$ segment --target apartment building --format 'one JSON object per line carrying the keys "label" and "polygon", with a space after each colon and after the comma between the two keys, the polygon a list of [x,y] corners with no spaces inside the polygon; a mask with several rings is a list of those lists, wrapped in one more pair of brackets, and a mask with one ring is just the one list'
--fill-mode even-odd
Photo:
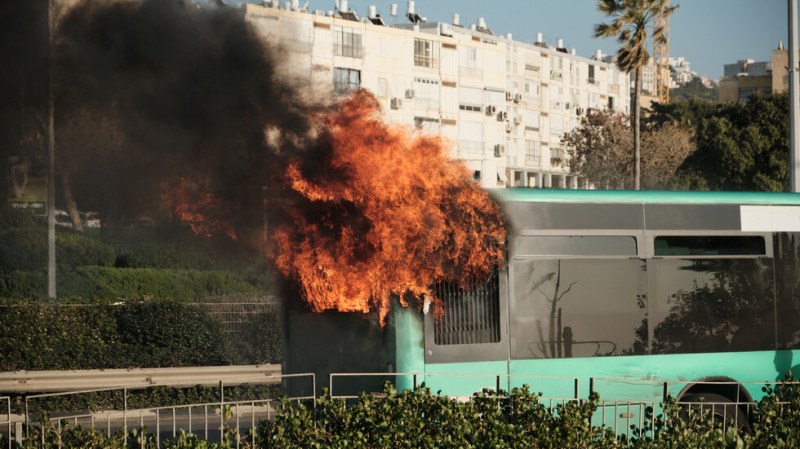
{"label": "apartment building", "polygon": [[243,5],[244,18],[269,42],[279,44],[288,61],[280,67],[283,76],[301,78],[311,86],[309,96],[313,98],[345,94],[353,89],[364,88],[372,91],[382,104],[386,121],[442,136],[452,143],[451,157],[464,161],[483,187],[588,188],[586,180],[573,175],[562,162],[565,155],[560,144],[561,137],[579,124],[581,116],[605,108],[628,114],[630,107],[630,82],[628,76],[596,54],[593,58],[577,56],[576,51],[564,48],[560,41],[554,46],[544,43],[539,34],[533,43],[515,41],[511,35],[496,35],[481,18],[476,24],[462,24],[457,13],[450,23],[430,22],[416,14],[413,1],[408,2],[408,11],[400,15],[393,4],[389,16],[382,16],[372,5],[363,17],[348,8],[346,0],[339,0],[335,11],[302,11],[294,1],[280,6],[277,1],[258,5]]}
{"label": "apartment building", "polygon": [[732,102],[744,100],[750,96],[757,93],[765,95],[788,91],[788,51],[781,42],[778,47],[772,51],[772,57],[770,61],[756,61],[752,59],[740,60],[735,63],[724,65],[724,74],[719,83],[719,101],[724,102]]}

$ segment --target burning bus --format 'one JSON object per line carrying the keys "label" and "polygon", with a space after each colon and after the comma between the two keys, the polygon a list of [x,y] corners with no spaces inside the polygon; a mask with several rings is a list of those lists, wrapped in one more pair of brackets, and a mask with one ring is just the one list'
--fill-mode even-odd
{"label": "burning bus", "polygon": [[[366,326],[364,316],[316,318],[327,327],[313,327],[299,311],[290,312],[288,324],[289,370],[313,370],[298,359],[329,362],[321,382],[343,396],[367,384],[349,384],[355,372],[374,381],[390,379],[403,389],[421,383],[446,395],[468,396],[484,388],[507,390],[527,384],[547,398],[585,398],[593,390],[607,400],[660,402],[666,394],[685,402],[725,403],[728,418],[747,419],[749,403],[761,397],[763,383],[780,379],[791,369],[797,376],[800,358],[800,195],[784,193],[577,191],[510,189],[491,192],[500,205],[507,225],[507,257],[481,285],[465,288],[443,281],[431,289],[443,309],[403,307],[396,301],[385,328]],[[292,350],[315,339],[318,347]],[[327,377],[330,372],[350,374]]]}

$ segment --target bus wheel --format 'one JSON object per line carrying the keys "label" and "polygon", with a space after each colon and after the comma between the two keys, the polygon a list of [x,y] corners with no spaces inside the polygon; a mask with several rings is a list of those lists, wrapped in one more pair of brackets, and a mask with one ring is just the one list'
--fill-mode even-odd
{"label": "bus wheel", "polygon": [[681,410],[680,417],[684,420],[688,420],[690,410],[695,414],[712,410],[708,419],[712,419],[714,423],[718,423],[725,422],[725,428],[734,424],[738,430],[747,430],[749,427],[749,422],[748,415],[734,402],[727,397],[713,393],[699,393],[686,394],[677,402]]}

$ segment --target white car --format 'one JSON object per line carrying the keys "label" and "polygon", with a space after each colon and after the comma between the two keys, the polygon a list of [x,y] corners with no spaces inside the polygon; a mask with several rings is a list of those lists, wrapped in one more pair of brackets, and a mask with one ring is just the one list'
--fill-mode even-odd
{"label": "white car", "polygon": [[86,212],[80,212],[82,221],[84,227],[89,228],[101,228],[101,221],[99,213],[92,211]]}

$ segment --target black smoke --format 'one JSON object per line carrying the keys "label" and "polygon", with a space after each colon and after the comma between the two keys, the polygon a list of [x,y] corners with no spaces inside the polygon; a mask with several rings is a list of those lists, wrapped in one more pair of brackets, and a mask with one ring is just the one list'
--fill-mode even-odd
{"label": "black smoke", "polygon": [[[110,1],[82,1],[61,16],[55,35],[54,91],[55,95],[57,172],[66,177],[80,209],[100,210],[106,217],[124,222],[158,209],[160,190],[164,184],[183,176],[235,206],[237,212],[230,217],[236,228],[258,228],[263,218],[263,187],[269,185],[276,171],[275,152],[265,144],[265,129],[272,127],[301,136],[307,133],[309,109],[299,106],[297,85],[281,81],[275,74],[281,60],[248,25],[240,8],[201,8],[191,3],[172,0]],[[30,16],[31,42],[47,43],[40,11]],[[45,108],[40,94],[38,109],[40,118]],[[32,68],[47,67],[40,59]],[[46,2],[36,2],[46,13]],[[12,0],[24,4],[31,0]]]}

